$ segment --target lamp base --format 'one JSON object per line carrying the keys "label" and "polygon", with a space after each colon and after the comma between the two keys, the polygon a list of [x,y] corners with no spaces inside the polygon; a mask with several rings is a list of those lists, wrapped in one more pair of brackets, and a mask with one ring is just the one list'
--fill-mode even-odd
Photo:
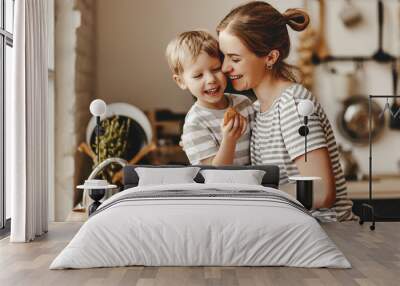
{"label": "lamp base", "polygon": [[313,198],[313,181],[311,180],[297,180],[296,183],[296,197],[298,201],[302,203],[305,208],[309,210],[312,208]]}
{"label": "lamp base", "polygon": [[93,215],[91,214],[94,213],[101,204],[99,201],[96,201],[92,203],[88,208],[88,212],[89,216]]}
{"label": "lamp base", "polygon": [[106,189],[90,189],[89,192],[89,197],[95,201],[89,206],[88,211],[89,216],[97,210],[97,209],[101,204],[100,200],[104,197]]}

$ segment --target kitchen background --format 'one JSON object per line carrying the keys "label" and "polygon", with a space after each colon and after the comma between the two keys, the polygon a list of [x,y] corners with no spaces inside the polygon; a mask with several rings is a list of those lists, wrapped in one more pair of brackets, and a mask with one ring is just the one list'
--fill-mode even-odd
{"label": "kitchen background", "polygon": [[[215,34],[216,25],[228,11],[244,1],[235,0],[203,1],[169,0],[150,1],[140,0],[78,0],[72,1],[60,0],[55,2],[54,15],[50,15],[54,24],[54,96],[53,101],[54,123],[54,204],[51,210],[55,220],[65,220],[69,215],[72,207],[79,203],[81,195],[74,190],[90,173],[93,163],[82,143],[87,143],[87,126],[90,118],[89,103],[95,98],[101,98],[108,104],[119,102],[127,103],[146,113],[152,126],[153,134],[159,136],[155,142],[159,148],[143,157],[143,161],[154,163],[180,162],[185,160],[173,134],[178,135],[183,117],[193,102],[192,97],[186,92],[180,90],[173,81],[164,56],[165,47],[170,39],[180,32],[191,29],[204,28]],[[332,124],[337,141],[344,149],[342,163],[349,178],[360,180],[349,184],[349,189],[355,199],[366,198],[367,184],[362,179],[368,172],[368,129],[366,118],[369,105],[364,103],[369,94],[394,94],[393,76],[399,68],[398,61],[380,62],[378,57],[373,57],[379,48],[378,0],[285,0],[267,1],[282,12],[295,7],[307,9],[312,17],[310,29],[300,33],[289,30],[292,42],[291,54],[289,62],[300,66],[306,74],[306,81],[323,106]],[[383,117],[378,117],[386,103],[386,99],[378,99],[374,124],[377,135],[373,147],[373,171],[378,180],[373,182],[385,197],[397,196],[400,171],[400,129],[389,128],[390,117],[387,111]],[[383,9],[382,49],[396,59],[400,55],[400,0],[381,0]]]}

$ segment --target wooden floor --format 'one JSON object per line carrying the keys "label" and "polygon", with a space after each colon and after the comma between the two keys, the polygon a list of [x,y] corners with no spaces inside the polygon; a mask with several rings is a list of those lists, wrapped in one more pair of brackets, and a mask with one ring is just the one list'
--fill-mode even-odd
{"label": "wooden floor", "polygon": [[400,223],[389,222],[383,223],[378,223],[375,231],[369,231],[368,224],[361,226],[356,223],[343,223],[325,224],[324,228],[344,253],[352,264],[353,268],[348,270],[328,269],[312,269],[281,267],[132,267],[77,270],[48,270],[49,264],[68,242],[80,227],[82,223],[51,223],[49,233],[43,237],[31,243],[25,244],[10,244],[7,238],[0,241],[0,286],[35,285],[66,285],[70,286],[103,285],[135,285],[139,286],[162,285],[172,286],[185,285],[225,285],[229,286],[240,285],[258,286],[265,285],[375,285],[387,286],[394,285],[400,285]]}

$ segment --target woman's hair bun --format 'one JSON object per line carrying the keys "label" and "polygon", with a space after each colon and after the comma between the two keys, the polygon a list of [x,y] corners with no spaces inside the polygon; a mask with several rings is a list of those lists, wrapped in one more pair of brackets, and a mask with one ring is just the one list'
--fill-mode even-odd
{"label": "woman's hair bun", "polygon": [[308,25],[310,21],[309,15],[305,11],[298,9],[290,8],[292,9],[288,9],[282,14],[286,21],[286,22],[293,30],[298,31],[303,31]]}

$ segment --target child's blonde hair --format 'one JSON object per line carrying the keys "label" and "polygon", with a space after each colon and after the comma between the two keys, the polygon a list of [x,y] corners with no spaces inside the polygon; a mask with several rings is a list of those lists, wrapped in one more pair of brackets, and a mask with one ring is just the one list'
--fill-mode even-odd
{"label": "child's blonde hair", "polygon": [[183,69],[182,62],[188,59],[195,60],[202,51],[206,52],[209,56],[217,58],[222,58],[219,49],[218,42],[209,32],[202,30],[196,30],[184,32],[180,34],[168,44],[166,51],[166,56],[169,66],[171,70],[174,74],[179,75],[183,73]]}

